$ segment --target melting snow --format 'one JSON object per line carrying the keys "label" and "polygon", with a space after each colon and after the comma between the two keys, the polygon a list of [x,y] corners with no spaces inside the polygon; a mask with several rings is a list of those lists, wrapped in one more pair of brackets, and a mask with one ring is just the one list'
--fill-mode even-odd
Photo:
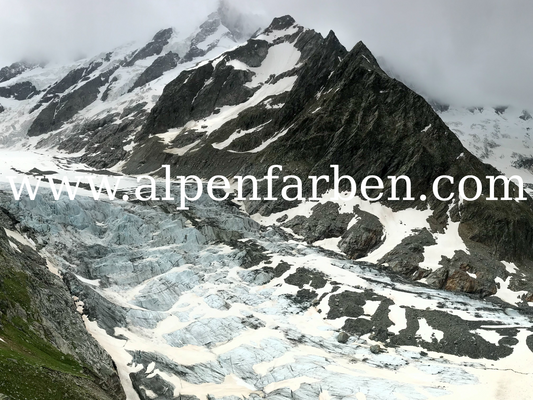
{"label": "melting snow", "polygon": [[506,268],[507,272],[508,272],[511,274],[515,274],[518,272],[518,268],[515,264],[511,262],[501,261],[504,265]]}
{"label": "melting snow", "polygon": [[276,30],[272,32],[264,33],[258,36],[256,40],[264,40],[269,42],[272,43],[277,39],[281,37],[290,36],[295,34],[299,32],[301,28],[297,25],[292,25],[292,26],[284,30]]}
{"label": "melting snow", "polygon": [[291,43],[283,42],[283,43],[270,47],[267,55],[260,67],[254,68],[247,68],[256,74],[251,82],[247,83],[246,86],[253,88],[263,83],[273,75],[276,76],[291,70],[296,66],[302,54]]}
{"label": "melting snow", "polygon": [[497,291],[496,296],[508,303],[515,305],[520,302],[520,297],[528,293],[525,291],[513,291],[508,287],[510,283],[511,277],[509,276],[505,281],[499,277],[495,278],[495,282],[499,285],[499,289]]}
{"label": "melting snow", "polygon": [[259,146],[258,147],[251,150],[247,151],[247,153],[257,153],[263,150],[271,144],[276,141],[287,133],[290,128],[290,127],[280,132],[269,139],[265,141]]}
{"label": "melting snow", "polygon": [[435,233],[433,236],[436,242],[435,245],[425,247],[424,252],[424,261],[420,263],[420,267],[435,270],[440,268],[440,263],[443,256],[450,258],[454,256],[455,252],[461,250],[470,255],[470,253],[465,243],[459,234],[459,222],[452,222],[450,217],[449,217],[447,226],[444,233]]}
{"label": "melting snow", "polygon": [[265,126],[271,122],[271,120],[261,125],[254,128],[252,128],[248,130],[240,130],[236,132],[233,133],[229,138],[222,142],[212,144],[213,147],[220,150],[225,148],[229,146],[233,141],[246,135],[250,133],[252,133],[262,129]]}
{"label": "melting snow", "polygon": [[444,336],[443,332],[435,329],[430,326],[425,318],[421,318],[418,320],[419,324],[419,329],[417,333],[424,341],[428,342],[432,342],[433,338],[434,338],[438,341],[442,340]]}
{"label": "melting snow", "polygon": [[407,327],[407,321],[405,315],[405,309],[401,307],[397,304],[390,305],[388,317],[392,321],[394,325],[388,328],[389,331],[396,334],[399,334],[399,332]]}

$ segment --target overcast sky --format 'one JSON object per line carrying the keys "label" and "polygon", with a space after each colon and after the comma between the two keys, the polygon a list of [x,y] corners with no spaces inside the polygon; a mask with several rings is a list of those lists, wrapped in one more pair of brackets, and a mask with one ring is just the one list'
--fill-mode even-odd
{"label": "overcast sky", "polygon": [[[318,0],[229,0],[245,11],[260,16],[265,23],[275,16],[291,14],[300,24],[326,34],[331,28],[348,49],[361,39],[377,57],[382,57],[404,80],[415,83],[419,90],[441,100],[469,105],[510,104],[533,109],[533,52],[530,47],[533,36],[533,3],[529,0],[515,0],[507,2],[495,0]],[[185,32],[198,25],[209,12],[216,9],[217,0],[0,0],[0,64],[5,65],[29,55],[51,58],[93,55],[132,40],[150,38],[159,29],[171,26]]]}

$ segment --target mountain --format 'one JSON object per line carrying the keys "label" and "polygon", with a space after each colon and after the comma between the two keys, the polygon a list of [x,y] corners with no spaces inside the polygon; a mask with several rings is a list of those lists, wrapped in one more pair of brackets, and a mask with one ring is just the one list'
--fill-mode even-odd
{"label": "mountain", "polygon": [[[364,44],[360,42],[348,53],[331,32],[327,38],[297,25],[289,16],[274,20],[270,28],[244,45],[196,68],[182,73],[166,87],[136,138],[138,144],[122,170],[127,173],[157,173],[161,165],[171,165],[176,174],[196,174],[205,178],[218,174],[264,176],[269,165],[283,165],[285,176],[330,175],[332,163],[339,165],[359,183],[369,174],[382,177],[405,175],[411,177],[413,193],[427,194],[427,201],[383,202],[395,210],[415,208],[421,211],[430,206],[433,210],[430,223],[421,224],[383,254],[382,264],[394,265],[391,269],[417,279],[426,279],[436,287],[472,291],[484,296],[497,293],[494,279],[508,277],[501,260],[517,263],[527,275],[533,254],[530,239],[533,219],[531,199],[521,202],[489,202],[483,199],[474,202],[438,201],[428,190],[439,175],[456,176],[453,188],[456,192],[462,176],[473,175],[483,179],[488,175],[499,175],[498,171],[483,163],[469,152],[423,98],[385,74]],[[464,252],[451,253],[442,261],[439,256],[419,267],[424,250],[417,248],[410,250],[403,240],[410,241],[409,236],[426,235],[431,239],[421,247],[436,245],[433,241],[442,235],[458,237]],[[275,202],[248,202],[248,213],[277,214],[296,205],[282,200]],[[379,243],[372,239],[365,247],[365,235],[356,234],[357,239],[348,244],[344,239],[344,251],[351,254],[365,255]],[[339,230],[317,232],[314,227],[305,238],[314,240],[350,236],[346,224]],[[469,282],[449,282],[466,265],[479,275],[472,283],[465,272],[460,274]],[[384,197],[391,197],[391,185],[384,189]],[[280,178],[273,190],[280,193],[282,182]],[[517,279],[514,284],[525,288],[528,278],[519,284]],[[458,223],[457,231],[451,233],[451,223]],[[309,180],[303,194],[311,194]],[[295,225],[289,220],[284,226]]]}
{"label": "mountain", "polygon": [[[77,152],[87,149],[86,153],[101,153],[101,158],[87,156],[85,162],[110,168],[126,156],[127,152],[119,148],[127,146],[135,134],[142,116],[153,106],[154,98],[158,96],[165,85],[185,69],[192,67],[205,57],[213,57],[237,45],[242,33],[235,27],[223,25],[224,9],[211,15],[194,33],[181,33],[172,28],[162,29],[147,44],[133,43],[89,59],[84,59],[68,65],[49,64],[45,66],[19,67],[11,66],[4,82],[0,83],[0,103],[4,109],[2,116],[3,124],[0,132],[1,144],[20,147],[29,140],[38,147],[54,147],[71,152]],[[104,125],[114,125],[104,130]]]}
{"label": "mountain", "polygon": [[[61,273],[53,292],[75,299],[52,303],[81,310],[86,329],[111,356],[127,399],[289,399],[368,398],[458,398],[482,390],[488,399],[502,393],[517,399],[527,387],[533,350],[531,329],[533,209],[530,197],[523,201],[487,201],[488,187],[478,201],[438,200],[429,190],[438,175],[452,175],[456,182],[441,188],[457,192],[461,177],[498,175],[501,163],[523,160],[513,168],[527,168],[528,151],[518,149],[525,139],[509,132],[515,125],[527,130],[529,117],[510,110],[474,111],[441,108],[438,112],[422,97],[386,73],[362,41],[347,51],[332,32],[325,36],[299,25],[291,16],[276,17],[267,28],[258,32],[250,21],[224,3],[195,32],[182,34],[171,28],[160,30],[148,43],[137,43],[67,65],[53,64],[6,69],[9,78],[0,83],[0,156],[0,197],[6,217],[2,223],[18,240],[0,239],[11,258],[31,256],[35,261],[25,266],[32,276],[47,273],[30,270],[46,258]],[[94,201],[85,187],[74,201],[43,189],[34,199],[13,200],[6,177],[16,172],[35,185],[38,178],[121,176],[123,183],[117,194],[133,196],[139,174],[164,177],[169,164],[172,176],[194,174],[206,179],[214,175],[251,175],[261,178],[275,163],[284,166],[272,189],[279,194],[285,176],[331,175],[332,163],[359,182],[371,174],[384,180],[383,201],[369,201],[357,196],[348,202],[334,198],[330,185],[318,185],[319,201],[239,201],[234,194],[220,203],[203,194],[186,210],[176,211],[177,202],[125,200]],[[392,194],[390,175],[410,176],[414,200],[384,200]],[[116,375],[111,368],[105,395],[117,399]],[[46,298],[46,287],[30,283],[30,299]],[[13,309],[25,302],[10,291],[6,300]],[[55,311],[49,331],[64,334]],[[487,146],[478,131],[497,124],[501,130],[486,134]],[[93,364],[97,382],[97,366],[110,364],[104,355]],[[517,146],[517,154],[503,152],[508,140]],[[157,181],[158,198],[166,193],[165,180]],[[313,189],[307,180],[301,191],[308,198]],[[182,188],[174,181],[170,192],[177,198]],[[67,350],[81,362],[86,351]],[[77,342],[87,340],[71,333],[64,340]],[[45,335],[40,338],[58,349],[58,342]],[[22,248],[24,241],[36,243],[35,250]],[[69,313],[79,330],[80,316]],[[259,183],[259,195],[267,194],[263,181]],[[407,190],[400,184],[397,194],[402,198]],[[465,193],[476,193],[469,180]],[[503,185],[496,186],[496,195],[503,195]]]}
{"label": "mountain", "polygon": [[530,135],[533,128],[533,121],[529,112],[521,108],[511,107],[448,107],[438,113],[444,122],[448,125],[461,141],[463,145],[484,162],[492,165],[507,176],[518,175],[522,177],[528,190],[531,190],[533,182],[531,163],[533,156],[531,149],[533,145]]}

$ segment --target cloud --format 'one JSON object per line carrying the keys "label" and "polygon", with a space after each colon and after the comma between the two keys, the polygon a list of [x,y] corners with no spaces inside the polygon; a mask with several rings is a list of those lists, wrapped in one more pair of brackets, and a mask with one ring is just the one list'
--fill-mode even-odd
{"label": "cloud", "polygon": [[[412,0],[405,2],[393,0],[227,0],[235,7],[268,21],[275,16],[290,14],[301,24],[326,34],[331,28],[348,49],[361,40],[398,75],[415,86],[417,90],[444,102],[461,103],[467,105],[512,104],[533,109],[531,69],[533,54],[529,49],[533,28],[530,19],[533,14],[533,3],[528,0],[501,1],[497,0]],[[71,57],[84,54],[90,55],[107,50],[132,40],[149,39],[158,29],[174,26],[183,31],[190,30],[218,6],[216,0],[187,1],[181,0],[95,0],[88,2],[73,0],[1,0],[0,35],[3,39],[0,60],[4,64],[31,54],[52,57]]]}
{"label": "cloud", "polygon": [[188,31],[199,25],[208,14],[216,8],[217,0],[206,0],[195,2],[183,0],[95,0],[88,1],[73,0],[0,0],[0,37],[2,37],[2,50],[0,54],[0,61],[4,64],[26,58],[70,59],[86,55],[91,56],[100,52],[109,50],[134,40],[149,40],[158,30],[172,26],[179,30]]}
{"label": "cloud", "polygon": [[445,102],[461,103],[467,105],[512,104],[533,108],[533,81],[532,77],[533,53],[529,50],[533,36],[533,3],[527,0],[504,2],[496,0],[412,0],[408,1],[386,0],[327,0],[306,0],[292,1],[272,0],[265,3],[270,14],[290,13],[301,24],[313,27],[325,34],[332,28],[343,44],[350,49],[357,41],[362,40],[377,57],[382,57],[393,70],[405,80],[413,83],[419,91]]}

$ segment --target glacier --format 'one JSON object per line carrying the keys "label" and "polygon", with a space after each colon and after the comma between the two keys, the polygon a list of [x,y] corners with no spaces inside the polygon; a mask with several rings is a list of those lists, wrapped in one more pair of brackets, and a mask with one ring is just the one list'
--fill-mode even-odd
{"label": "glacier", "polygon": [[[520,379],[532,360],[530,318],[508,307],[477,300],[464,295],[430,289],[385,274],[369,262],[347,260],[342,254],[309,245],[277,226],[256,222],[230,201],[221,204],[204,195],[186,211],[177,212],[171,204],[153,202],[94,201],[90,196],[54,201],[50,193],[39,194],[35,201],[24,198],[17,202],[4,192],[1,203],[19,219],[24,233],[60,272],[79,303],[88,329],[115,360],[129,399],[172,398],[224,399],[239,398],[353,398],[382,399],[385,393],[394,393],[399,398],[453,398],[460,393],[483,390],[505,383],[506,390],[518,390]],[[350,332],[345,343],[338,341],[340,332]],[[499,370],[498,382],[490,377]],[[374,327],[365,334],[365,326]]]}

